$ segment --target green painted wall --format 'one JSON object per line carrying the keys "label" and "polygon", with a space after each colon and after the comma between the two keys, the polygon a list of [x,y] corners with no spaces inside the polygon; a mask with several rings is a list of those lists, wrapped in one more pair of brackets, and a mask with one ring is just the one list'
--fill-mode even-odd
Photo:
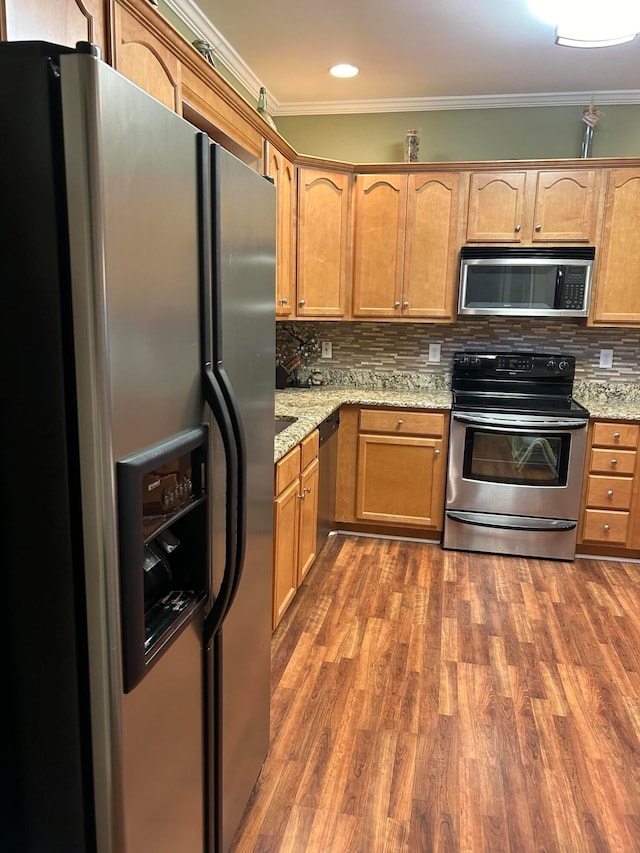
{"label": "green painted wall", "polygon": [[[407,129],[420,128],[420,161],[508,160],[513,159],[546,159],[579,157],[584,126],[581,120],[583,106],[484,109],[345,115],[300,116],[274,116],[279,131],[299,153],[356,163],[398,162],[404,159],[404,140]],[[593,157],[640,157],[640,105],[607,105],[595,130],[592,152]]]}

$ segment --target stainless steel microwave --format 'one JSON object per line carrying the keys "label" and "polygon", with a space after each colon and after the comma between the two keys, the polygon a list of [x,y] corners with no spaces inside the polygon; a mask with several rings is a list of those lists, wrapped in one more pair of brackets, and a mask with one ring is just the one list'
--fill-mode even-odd
{"label": "stainless steel microwave", "polygon": [[595,251],[594,247],[540,248],[520,248],[463,247],[461,251],[458,308],[458,315],[492,315],[553,317],[586,317],[588,313]]}

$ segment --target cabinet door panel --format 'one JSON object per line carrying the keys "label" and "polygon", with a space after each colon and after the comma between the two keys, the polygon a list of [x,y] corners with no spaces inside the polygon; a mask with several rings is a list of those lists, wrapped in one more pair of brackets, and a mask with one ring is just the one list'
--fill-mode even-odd
{"label": "cabinet door panel", "polygon": [[319,462],[316,458],[302,473],[300,479],[300,493],[303,497],[299,501],[299,532],[298,555],[298,574],[297,583],[300,584],[311,567],[316,557],[317,541],[318,482],[319,478]]}
{"label": "cabinet door panel", "polygon": [[521,242],[524,236],[523,211],[526,172],[486,173],[475,173],[471,175],[467,228],[467,242]]}
{"label": "cabinet door panel", "polygon": [[442,454],[443,440],[400,436],[360,434],[358,445],[358,466],[356,508],[356,516],[361,519],[399,525],[407,524],[440,529],[442,522],[442,510],[444,491],[444,462]]}
{"label": "cabinet door panel", "polygon": [[532,241],[549,241],[592,242],[594,238],[596,217],[596,198],[597,174],[595,170],[575,169],[574,170],[541,172],[537,173],[536,195]]}
{"label": "cabinet door panel", "polygon": [[346,285],[349,262],[349,196],[350,180],[347,174],[320,171],[313,169],[299,169],[297,299],[296,312],[300,317],[321,316],[343,317],[346,309]]}
{"label": "cabinet door panel", "polygon": [[276,267],[276,315],[280,318],[292,317],[295,307],[295,202],[296,186],[294,165],[275,149],[271,147],[268,162],[268,175],[274,179],[277,195]]}
{"label": "cabinet door panel", "polygon": [[403,315],[409,317],[427,317],[444,321],[451,320],[454,314],[457,272],[457,230],[459,195],[459,174],[438,173],[433,175],[423,174],[408,176],[407,231],[405,246],[404,300]]}
{"label": "cabinet door panel", "polygon": [[354,266],[354,297],[353,316],[400,316],[401,311],[406,215],[407,177],[403,175],[358,175],[356,182],[356,192]]}
{"label": "cabinet door panel", "polygon": [[72,47],[79,41],[89,41],[99,45],[108,59],[105,20],[105,12],[106,4],[101,0],[5,0],[6,28],[6,39],[15,41],[41,40]]}
{"label": "cabinet door panel", "polygon": [[148,93],[174,111],[180,112],[179,74],[180,70],[179,62],[175,54],[162,44],[136,19],[126,10],[116,3],[114,7],[115,17],[114,63],[117,70]]}
{"label": "cabinet door panel", "polygon": [[273,596],[273,627],[275,628],[295,595],[297,587],[298,527],[299,522],[298,497],[299,481],[297,480],[276,498],[275,503],[274,526],[274,573]]}
{"label": "cabinet door panel", "polygon": [[596,294],[592,322],[601,325],[640,326],[640,264],[636,261],[640,255],[640,169],[616,169],[609,171],[604,224],[599,266],[597,275]]}

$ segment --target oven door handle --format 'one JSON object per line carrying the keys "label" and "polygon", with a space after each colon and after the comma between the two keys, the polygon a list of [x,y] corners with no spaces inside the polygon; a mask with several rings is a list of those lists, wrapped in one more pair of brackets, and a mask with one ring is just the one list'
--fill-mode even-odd
{"label": "oven door handle", "polygon": [[453,413],[453,420],[470,425],[504,428],[511,430],[535,430],[539,431],[560,430],[578,430],[586,428],[588,421],[581,419],[552,419],[533,422],[524,420],[510,421],[491,416],[475,415],[468,415],[460,413]]}
{"label": "oven door handle", "polygon": [[488,513],[456,511],[447,510],[446,515],[450,519],[464,524],[501,529],[506,529],[524,531],[553,531],[557,532],[575,529],[578,521],[520,516],[507,516]]}

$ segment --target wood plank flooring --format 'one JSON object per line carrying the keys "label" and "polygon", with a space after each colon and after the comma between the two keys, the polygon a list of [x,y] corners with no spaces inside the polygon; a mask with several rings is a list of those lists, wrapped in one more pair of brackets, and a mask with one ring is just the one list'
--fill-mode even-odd
{"label": "wood plank flooring", "polygon": [[415,853],[437,851],[640,851],[640,564],[580,559],[570,563],[443,551],[432,544],[337,536],[331,538],[272,640],[272,741],[270,753],[232,847],[233,853]]}

